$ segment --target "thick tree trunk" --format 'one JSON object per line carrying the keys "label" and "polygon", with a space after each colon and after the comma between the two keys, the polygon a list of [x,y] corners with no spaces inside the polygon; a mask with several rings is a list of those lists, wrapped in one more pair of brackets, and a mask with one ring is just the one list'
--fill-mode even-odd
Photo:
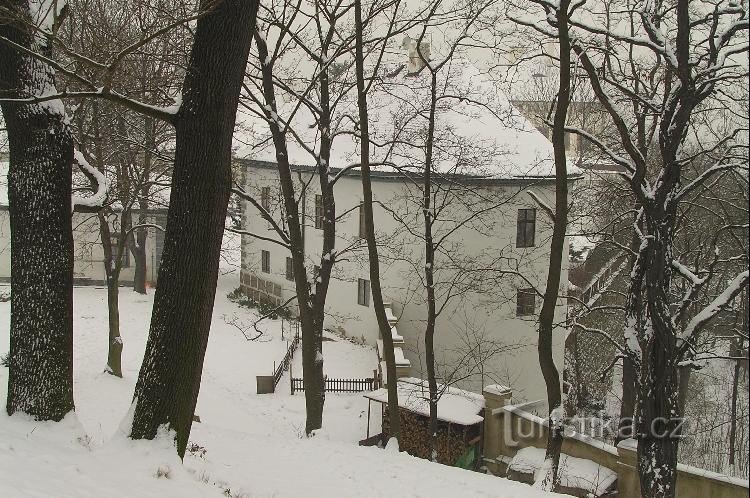
{"label": "thick tree trunk", "polygon": [[363,30],[362,23],[361,0],[355,0],[356,48],[356,73],[361,147],[360,148],[361,175],[363,194],[363,205],[365,224],[365,233],[368,250],[372,299],[383,345],[385,359],[388,397],[388,413],[390,437],[395,437],[400,443],[400,417],[397,388],[397,377],[392,335],[385,311],[382,293],[379,271],[379,259],[374,224],[372,187],[370,173],[369,123],[364,72]]}
{"label": "thick tree trunk", "polygon": [[[71,212],[71,181],[73,154],[73,142],[62,103],[58,100],[39,104],[23,105],[7,102],[0,103],[6,124],[10,151],[8,188],[11,240],[11,308],[8,394],[6,407],[8,414],[24,412],[40,420],[59,420],[74,409],[73,392],[73,335],[72,306],[73,246]],[[21,98],[55,92],[53,71],[40,61],[24,55],[5,44],[0,44],[0,95],[12,98]],[[0,35],[24,47],[45,50],[36,46],[28,2],[16,0],[1,0],[0,7],[17,13],[18,20],[10,20],[5,15],[0,24]]]}
{"label": "thick tree trunk", "polygon": [[134,275],[133,288],[135,292],[142,294],[146,294],[147,259],[145,246],[147,230],[144,228],[135,229],[135,233],[133,234],[134,240],[131,251],[134,261]]}
{"label": "thick tree trunk", "polygon": [[[645,274],[646,298],[646,325],[640,341],[642,363],[639,379],[639,397],[637,411],[638,453],[638,465],[642,495],[646,498],[671,498],[675,496],[678,441],[680,425],[678,360],[679,356],[676,341],[676,333],[669,309],[667,291],[670,287],[672,253],[670,244],[671,224],[668,219],[657,216],[649,217],[647,210],[646,223],[649,234],[653,235],[645,249],[645,268],[649,269]],[[646,208],[655,212],[659,209]]]}
{"label": "thick tree trunk", "polygon": [[555,207],[552,236],[550,244],[549,266],[542,308],[539,317],[538,358],[546,386],[549,415],[548,419],[549,427],[545,457],[546,471],[534,485],[551,491],[558,487],[558,467],[563,440],[562,411],[562,397],[559,373],[555,364],[552,349],[555,313],[559,292],[564,254],[564,246],[568,215],[568,187],[567,160],[565,150],[565,129],[570,98],[570,43],[568,33],[568,0],[562,0],[556,12],[559,41],[560,63],[559,86],[556,102],[552,133],[555,167]]}
{"label": "thick tree trunk", "polygon": [[203,362],[208,339],[218,275],[218,265],[231,181],[231,145],[239,95],[250,47],[258,6],[258,0],[226,0],[218,3],[201,1],[201,8],[209,10],[198,21],[183,90],[183,101],[176,120],[176,150],[169,210],[158,286],[155,296],[149,337],[134,396],[135,406],[131,437],[153,439],[161,425],[167,424],[175,433],[177,452],[182,458],[186,448],[200,386]]}

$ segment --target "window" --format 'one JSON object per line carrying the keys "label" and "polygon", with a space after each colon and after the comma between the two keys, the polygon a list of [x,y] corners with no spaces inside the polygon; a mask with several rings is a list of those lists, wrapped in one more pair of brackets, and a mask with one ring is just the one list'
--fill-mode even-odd
{"label": "window", "polygon": [[360,203],[359,210],[359,238],[366,238],[366,227],[364,207],[364,203]]}
{"label": "window", "polygon": [[571,136],[570,132],[565,132],[564,137],[564,147],[566,152],[569,152],[571,148]]}
{"label": "window", "polygon": [[323,223],[324,213],[322,195],[315,195],[315,229],[322,229]]}
{"label": "window", "polygon": [[261,254],[261,269],[263,273],[270,273],[270,252],[262,249]]}
{"label": "window", "polygon": [[264,210],[269,211],[270,211],[270,187],[262,187],[261,192],[261,206]]}
{"label": "window", "polygon": [[370,297],[370,281],[365,279],[358,279],[358,304],[360,305],[369,307]]}
{"label": "window", "polygon": [[535,295],[534,290],[530,288],[518,289],[517,294],[517,310],[516,312],[517,316],[527,316],[535,314]]}
{"label": "window", "polygon": [[520,248],[530,247],[534,247],[535,243],[535,233],[536,209],[518,209],[517,228],[517,241],[516,246]]}
{"label": "window", "polygon": [[287,256],[286,261],[286,278],[289,282],[294,280],[294,272],[293,259]]}

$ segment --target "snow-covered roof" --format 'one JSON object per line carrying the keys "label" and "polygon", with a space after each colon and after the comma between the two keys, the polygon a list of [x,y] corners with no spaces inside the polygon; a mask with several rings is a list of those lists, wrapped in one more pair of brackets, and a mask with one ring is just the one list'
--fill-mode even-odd
{"label": "snow-covered roof", "polygon": [[[508,100],[494,81],[465,59],[455,59],[438,72],[439,97],[436,114],[434,170],[439,172],[499,179],[522,179],[549,178],[554,176],[553,146]],[[384,65],[379,79],[368,94],[371,141],[379,145],[371,145],[371,162],[389,164],[374,167],[393,171],[393,165],[417,173],[423,169],[425,140],[430,104],[430,73],[426,69],[417,75],[407,75],[399,61]],[[287,133],[288,153],[290,164],[314,166],[319,150],[319,132],[315,118],[309,109],[282,95],[276,97],[280,122],[290,126],[294,133]],[[340,168],[359,162],[359,140],[356,135],[355,121],[358,115],[353,91],[337,103],[331,126],[333,137],[330,162],[330,168]],[[240,109],[235,136],[236,156],[245,159],[275,162],[276,155],[266,120],[258,116],[259,110]],[[579,171],[570,165],[571,175]]]}
{"label": "snow-covered roof", "polygon": [[[590,460],[570,456],[562,453],[560,457],[558,474],[561,486],[585,490],[596,496],[601,496],[617,481],[617,473],[610,469]],[[534,474],[536,479],[536,473],[543,470],[545,459],[545,449],[533,447],[527,447],[519,450],[509,463],[509,471]]]}
{"label": "snow-covered roof", "polygon": [[[483,417],[479,414],[484,407],[485,402],[483,396],[478,394],[452,387],[438,384],[438,392],[443,392],[438,402],[438,420],[466,426],[483,422]],[[423,416],[429,417],[430,412],[429,405],[429,393],[427,381],[416,378],[407,377],[398,379],[397,388],[400,407]],[[388,399],[387,389],[383,388],[364,394],[366,398],[383,403],[387,403]]]}

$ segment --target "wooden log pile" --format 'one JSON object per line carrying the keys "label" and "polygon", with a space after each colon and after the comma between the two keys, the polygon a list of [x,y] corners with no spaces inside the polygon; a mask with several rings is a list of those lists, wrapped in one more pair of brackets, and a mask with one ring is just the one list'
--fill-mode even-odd
{"label": "wooden log pile", "polygon": [[[429,426],[429,418],[409,411],[400,408],[401,432],[400,449],[414,456],[427,459],[431,458],[431,446]],[[459,457],[465,453],[469,447],[466,438],[467,428],[463,426],[439,421],[438,425],[436,449],[438,462],[448,465],[454,465]],[[387,412],[387,405],[383,404],[382,427],[386,442],[389,436],[389,422]]]}

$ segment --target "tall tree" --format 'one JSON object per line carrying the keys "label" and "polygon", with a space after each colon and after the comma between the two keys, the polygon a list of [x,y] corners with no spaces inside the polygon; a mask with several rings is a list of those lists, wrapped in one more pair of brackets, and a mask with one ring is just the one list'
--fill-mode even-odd
{"label": "tall tree", "polygon": [[364,227],[367,244],[371,290],[375,312],[382,341],[386,366],[388,401],[389,433],[399,441],[401,436],[400,418],[395,357],[391,328],[386,315],[381,286],[379,260],[373,213],[373,197],[370,173],[370,141],[367,100],[367,87],[365,83],[365,72],[364,31],[366,27],[362,18],[362,0],[355,0],[355,63],[357,98],[359,118],[360,153],[360,166],[363,196]]}
{"label": "tall tree", "polygon": [[553,222],[553,229],[550,244],[549,263],[542,307],[539,317],[538,353],[540,366],[546,385],[549,415],[548,420],[549,425],[544,470],[535,484],[544,489],[551,491],[558,487],[558,473],[560,454],[563,441],[561,379],[554,361],[552,346],[555,316],[560,287],[566,235],[568,223],[568,173],[565,140],[568,109],[571,98],[570,43],[568,31],[569,0],[561,0],[556,9],[548,9],[548,18],[554,17],[553,26],[557,28],[559,48],[559,74],[558,89],[554,104],[554,115],[552,125],[552,142],[554,151],[555,173],[555,211],[547,210]]}
{"label": "tall tree", "polygon": [[163,254],[146,352],[134,393],[135,409],[130,437],[152,439],[160,426],[167,424],[175,433],[177,452],[183,457],[188,440],[199,390],[215,295],[220,251],[231,184],[231,148],[238,100],[250,48],[258,7],[258,0],[227,0],[217,3],[207,0],[199,5],[206,12],[198,20],[182,92],[182,104],[174,117],[176,145],[169,213],[166,228]]}
{"label": "tall tree", "polygon": [[[737,152],[748,147],[737,139],[742,126],[716,137],[697,126],[699,116],[727,99],[734,82],[747,79],[747,66],[733,62],[734,55],[746,51],[746,34],[749,26],[747,4],[731,2],[693,8],[688,0],[669,2],[642,2],[588,6],[571,17],[570,43],[602,107],[607,111],[617,133],[618,146],[613,149],[582,129],[568,129],[591,140],[604,156],[623,170],[622,176],[639,208],[634,226],[639,242],[634,258],[626,307],[625,347],[619,349],[632,360],[637,377],[636,428],[638,440],[638,467],[643,497],[675,497],[677,453],[682,421],[679,403],[679,364],[693,359],[699,335],[736,298],[748,282],[748,272],[735,267],[733,259],[722,257],[715,244],[715,258],[705,267],[692,268],[675,258],[675,237],[682,208],[693,193],[699,191],[726,173],[744,168]],[[700,292],[718,283],[719,291],[689,319],[685,319]],[[656,116],[644,137],[635,124],[642,115]],[[555,39],[558,33],[524,19],[519,21]],[[698,153],[686,148],[690,132],[700,137]],[[689,168],[702,158],[710,164],[692,178]],[[675,292],[677,278],[685,280],[685,292]],[[653,139],[653,149],[642,146]]]}
{"label": "tall tree", "polygon": [[3,0],[0,4],[0,84],[1,107],[6,124],[10,151],[8,189],[11,230],[11,314],[8,393],[6,409],[8,413],[23,412],[42,420],[59,420],[74,409],[73,390],[73,331],[72,308],[73,243],[71,217],[71,180],[73,157],[73,141],[62,102],[55,99],[40,103],[19,103],[32,95],[56,94],[53,68],[29,52],[51,55],[51,47],[45,38],[38,35],[37,25],[55,32],[64,15],[64,1],[54,5],[60,9],[38,9],[42,4],[16,0]]}

